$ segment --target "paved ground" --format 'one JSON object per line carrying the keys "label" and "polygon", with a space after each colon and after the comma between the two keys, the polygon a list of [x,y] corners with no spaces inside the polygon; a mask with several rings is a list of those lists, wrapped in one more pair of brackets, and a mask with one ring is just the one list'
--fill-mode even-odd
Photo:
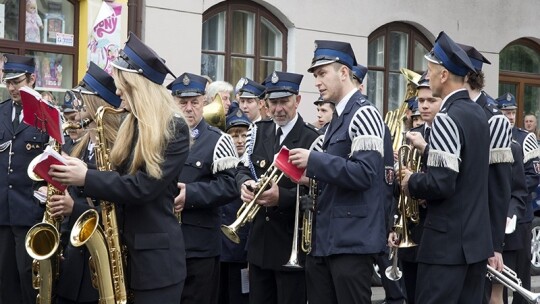
{"label": "paved ground", "polygon": [[[381,287],[372,287],[372,303],[376,303],[378,304],[383,303],[385,294],[383,288]],[[533,276],[531,279],[532,292],[539,293],[540,293],[540,276]]]}

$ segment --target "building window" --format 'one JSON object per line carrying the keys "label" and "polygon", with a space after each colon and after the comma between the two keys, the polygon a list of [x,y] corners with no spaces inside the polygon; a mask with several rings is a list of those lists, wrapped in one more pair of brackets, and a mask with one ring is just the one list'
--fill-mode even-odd
{"label": "building window", "polygon": [[540,118],[540,45],[528,39],[519,39],[506,46],[501,52],[499,56],[499,64],[500,68],[499,81],[499,97],[507,92],[512,93],[516,98],[518,106],[516,121],[517,126],[523,127],[523,119],[525,115],[530,113],[535,114],[537,118]]}
{"label": "building window", "polygon": [[287,29],[281,22],[266,9],[258,4],[235,1],[226,1],[215,6],[206,11],[203,16],[201,74],[210,76],[214,80],[224,80],[234,84],[242,77],[247,77],[256,81],[260,82],[274,70],[281,71],[286,70],[286,53]]}
{"label": "building window", "polygon": [[[29,56],[33,56],[36,61],[36,89],[40,91],[52,91],[57,100],[63,100],[63,90],[73,87],[76,74],[76,59],[78,50],[75,35],[78,31],[78,1],[74,0],[65,1],[57,0],[40,1],[36,0],[18,1],[0,0],[0,54],[9,53]],[[7,99],[9,95],[4,85],[0,85],[0,98]],[[0,61],[0,68],[4,64]]]}
{"label": "building window", "polygon": [[405,23],[395,22],[383,26],[374,31],[368,38],[368,66],[369,70],[367,80],[367,94],[370,101],[374,103],[381,112],[385,113],[399,107],[403,101],[406,90],[406,79],[401,75],[400,68],[407,68],[420,74],[427,69],[427,64],[423,56],[431,49],[432,45],[426,37],[414,27]]}

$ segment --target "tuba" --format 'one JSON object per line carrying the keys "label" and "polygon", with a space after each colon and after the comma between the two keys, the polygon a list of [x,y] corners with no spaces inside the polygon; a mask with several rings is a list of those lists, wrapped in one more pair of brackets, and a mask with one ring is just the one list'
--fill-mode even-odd
{"label": "tuba", "polygon": [[[48,304],[52,303],[54,295],[54,284],[59,275],[59,265],[61,253],[60,246],[60,226],[62,218],[52,218],[48,203],[49,199],[54,195],[59,195],[64,193],[48,183],[47,188],[47,202],[42,222],[39,223],[30,228],[25,237],[25,247],[28,254],[34,259],[32,265],[32,280],[33,288],[39,290],[37,297],[36,302],[42,304]],[[29,165],[28,173],[29,177],[35,181],[44,180],[36,176],[33,170],[41,155],[36,156]],[[53,149],[59,153],[61,149],[59,142],[53,141]]]}
{"label": "tuba", "polygon": [[[75,248],[86,244],[91,256],[89,262],[92,274],[92,282],[95,288],[98,289],[100,296],[100,304],[121,304],[128,303],[124,271],[124,264],[118,229],[115,206],[113,203],[101,200],[100,204],[102,215],[103,230],[99,224],[99,215],[97,211],[93,209],[89,209],[80,216],[75,223],[70,236],[71,243]],[[97,168],[101,171],[107,171],[111,170],[111,165],[109,159],[109,152],[104,135],[103,116],[108,112],[115,114],[122,114],[126,109],[120,109],[116,110],[110,107],[104,107],[102,106],[97,109],[95,121],[97,126],[97,141],[95,151]]]}
{"label": "tuba", "polygon": [[270,188],[272,183],[278,183],[283,175],[276,166],[274,162],[260,178],[252,192],[255,193],[254,198],[248,203],[243,203],[237,213],[237,219],[230,225],[222,225],[221,228],[222,232],[232,241],[237,244],[241,243],[238,234],[238,230],[246,224],[253,221],[261,206],[255,202],[262,193]]}
{"label": "tuba", "polygon": [[203,112],[203,116],[206,122],[211,125],[218,128],[224,132],[226,128],[226,115],[222,100],[218,92],[214,97],[213,101],[207,105],[204,106]]}

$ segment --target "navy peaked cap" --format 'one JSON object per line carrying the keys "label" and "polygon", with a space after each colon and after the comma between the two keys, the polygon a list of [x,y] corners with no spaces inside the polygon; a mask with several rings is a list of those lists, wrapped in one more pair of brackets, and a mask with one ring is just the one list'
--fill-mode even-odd
{"label": "navy peaked cap", "polygon": [[352,70],[353,74],[353,77],[357,79],[360,83],[362,83],[364,78],[368,71],[368,68],[364,66],[358,64],[358,65],[353,66]]}
{"label": "navy peaked cap", "polygon": [[81,82],[78,86],[71,90],[83,94],[94,94],[99,96],[108,103],[117,109],[120,105],[121,101],[120,97],[116,95],[116,87],[114,83],[114,79],[106,72],[93,62],[90,62],[90,65],[88,69]]}
{"label": "navy peaked cap", "polygon": [[206,85],[208,81],[206,78],[195,74],[188,73],[184,73],[181,75],[168,85],[167,84],[167,89],[171,90],[172,96],[183,97],[191,97],[203,95],[206,93]]}
{"label": "navy peaked cap", "polygon": [[237,108],[234,112],[230,113],[226,118],[226,131],[233,127],[243,126],[247,128],[249,128],[250,124],[251,124],[249,120],[242,110]]}
{"label": "navy peaked cap", "polygon": [[12,54],[3,54],[3,60],[4,62],[2,70],[3,74],[3,79],[6,80],[17,78],[27,73],[31,74],[35,72],[35,58],[31,57],[24,56]]}
{"label": "navy peaked cap", "polygon": [[162,85],[167,74],[170,74],[174,77],[176,77],[166,65],[164,60],[156,54],[156,52],[146,45],[134,34],[130,32],[126,43],[124,49],[120,51],[118,58],[111,64],[115,67],[121,70],[142,74],[146,78],[155,83]]}
{"label": "navy peaked cap", "polygon": [[516,100],[513,94],[509,93],[506,93],[496,99],[498,109],[507,110],[517,109],[517,105]]}
{"label": "navy peaked cap", "polygon": [[465,51],[458,46],[445,32],[441,32],[437,38],[434,46],[431,52],[425,55],[425,58],[429,61],[443,66],[452,73],[458,76],[465,76],[470,71],[477,71]]}
{"label": "navy peaked cap", "polygon": [[486,58],[476,49],[472,46],[457,43],[458,46],[464,50],[472,63],[476,70],[476,72],[480,72],[482,70],[483,64],[484,63],[491,64],[491,62]]}
{"label": "navy peaked cap", "polygon": [[241,88],[239,90],[240,98],[263,98],[266,88],[265,86],[258,83],[252,80],[247,78],[243,78],[243,84]]}
{"label": "navy peaked cap", "polygon": [[317,40],[315,42],[316,47],[310,68],[307,71],[311,73],[316,67],[328,64],[335,62],[338,62],[345,65],[351,69],[358,64],[357,63],[354,52],[350,43],[337,41]]}
{"label": "navy peaked cap", "polygon": [[303,75],[299,74],[284,72],[275,71],[264,80],[263,84],[266,88],[266,94],[268,94],[268,98],[271,99],[279,98],[294,95],[298,95],[299,91],[300,84],[303,78]]}
{"label": "navy peaked cap", "polygon": [[422,88],[429,88],[429,79],[427,79],[427,71],[421,75],[421,76],[420,80],[418,82],[417,89]]}

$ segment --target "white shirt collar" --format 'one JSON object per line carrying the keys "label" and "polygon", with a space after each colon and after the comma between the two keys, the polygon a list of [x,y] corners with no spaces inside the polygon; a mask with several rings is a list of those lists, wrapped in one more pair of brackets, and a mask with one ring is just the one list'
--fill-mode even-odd
{"label": "white shirt collar", "polygon": [[[298,119],[298,113],[296,113],[294,118],[284,126],[281,126],[281,128],[281,129],[283,133],[280,138],[280,143],[284,142],[283,141],[290,132],[296,123]],[[277,133],[277,128],[279,128],[280,126],[278,125],[276,123],[276,131]]]}
{"label": "white shirt collar", "polygon": [[449,97],[450,97],[456,93],[460,91],[466,90],[465,88],[461,88],[459,89],[454,91],[447,95],[443,100],[441,104],[440,110],[441,109],[443,109],[446,101],[447,101]]}
{"label": "white shirt collar", "polygon": [[335,110],[338,116],[343,112],[348,102],[352,96],[353,95],[359,90],[355,88],[349,92],[349,93],[344,96],[340,102],[336,104]]}

